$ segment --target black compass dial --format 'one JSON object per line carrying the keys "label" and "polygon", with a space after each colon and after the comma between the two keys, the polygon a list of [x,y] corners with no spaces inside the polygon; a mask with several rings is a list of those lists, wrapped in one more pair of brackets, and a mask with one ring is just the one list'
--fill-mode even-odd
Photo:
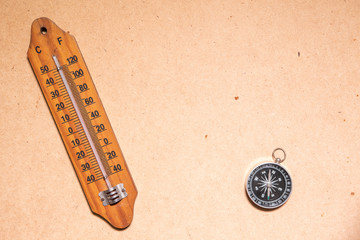
{"label": "black compass dial", "polygon": [[248,178],[246,187],[249,198],[257,205],[263,208],[271,209],[279,207],[285,203],[290,195],[292,187],[292,184],[290,176],[286,170],[283,167],[276,163],[266,163],[258,166],[251,172]]}

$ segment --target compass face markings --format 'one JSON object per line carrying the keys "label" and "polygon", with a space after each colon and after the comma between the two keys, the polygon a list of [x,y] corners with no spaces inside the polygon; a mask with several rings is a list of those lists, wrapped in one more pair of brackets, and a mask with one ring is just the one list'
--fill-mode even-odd
{"label": "compass face markings", "polygon": [[284,168],[278,164],[274,163],[265,163],[256,167],[250,174],[248,178],[246,188],[249,198],[257,205],[264,208],[271,209],[279,207],[285,203],[290,195],[292,187],[292,184],[290,176]]}

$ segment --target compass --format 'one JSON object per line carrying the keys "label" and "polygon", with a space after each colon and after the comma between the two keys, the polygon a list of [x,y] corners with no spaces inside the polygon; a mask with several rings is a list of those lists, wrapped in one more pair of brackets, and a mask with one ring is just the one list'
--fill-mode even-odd
{"label": "compass", "polygon": [[[276,162],[269,162],[261,164],[255,167],[250,173],[247,179],[246,185],[246,189],[248,196],[253,203],[262,208],[267,209],[274,209],[279,207],[283,205],[288,199],[291,193],[292,187],[292,181],[290,175],[286,169],[279,164],[284,161],[286,157],[286,154],[284,150],[280,148],[273,150],[272,157]],[[283,154],[283,158],[275,157],[276,152],[280,152],[280,150]]]}

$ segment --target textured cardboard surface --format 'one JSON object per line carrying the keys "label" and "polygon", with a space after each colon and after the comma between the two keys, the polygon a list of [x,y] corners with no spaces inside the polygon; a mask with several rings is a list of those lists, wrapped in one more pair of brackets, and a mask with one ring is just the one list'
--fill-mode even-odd
{"label": "textured cardboard surface", "polygon": [[[360,239],[360,176],[359,172],[360,94],[360,1],[206,1],[1,1],[0,46],[1,51],[0,70],[0,157],[0,239]],[[32,20],[43,16],[49,17],[60,27],[75,35],[109,117],[139,191],[133,224],[124,231],[115,230],[104,221],[91,213],[45,101],[26,57]],[[286,149],[289,158],[283,163],[292,174],[294,190],[287,204],[274,211],[261,211],[251,205],[246,197],[244,186],[246,176],[257,163],[271,159],[271,152],[276,146]]]}

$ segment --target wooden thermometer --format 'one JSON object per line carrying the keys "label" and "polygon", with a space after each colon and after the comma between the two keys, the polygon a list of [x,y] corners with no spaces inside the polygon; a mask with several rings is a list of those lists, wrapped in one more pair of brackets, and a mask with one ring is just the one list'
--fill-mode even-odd
{"label": "wooden thermometer", "polygon": [[107,220],[113,227],[123,229],[130,225],[133,217],[134,203],[137,195],[137,191],[105,111],[77,43],[74,37],[61,29],[48,18],[39,18],[32,23],[30,44],[27,55],[66,148],[88,202],[92,211]]}

